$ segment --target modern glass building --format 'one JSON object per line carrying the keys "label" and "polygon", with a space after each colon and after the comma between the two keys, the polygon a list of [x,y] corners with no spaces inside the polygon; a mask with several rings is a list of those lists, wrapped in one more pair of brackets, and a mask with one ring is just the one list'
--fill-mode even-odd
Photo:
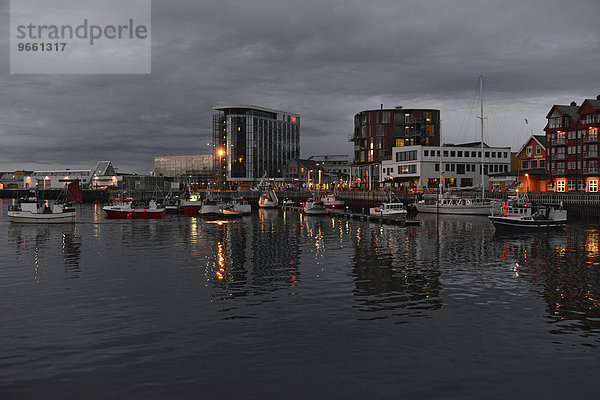
{"label": "modern glass building", "polygon": [[215,178],[219,182],[250,182],[259,180],[265,175],[270,178],[282,177],[281,169],[288,161],[299,157],[300,116],[289,112],[248,105],[220,105],[212,108],[217,112],[213,115],[213,137]]}
{"label": "modern glass building", "polygon": [[214,178],[213,167],[213,155],[189,155],[187,156],[159,156],[154,158],[154,167],[156,176],[179,177],[194,178],[203,182],[207,182]]}

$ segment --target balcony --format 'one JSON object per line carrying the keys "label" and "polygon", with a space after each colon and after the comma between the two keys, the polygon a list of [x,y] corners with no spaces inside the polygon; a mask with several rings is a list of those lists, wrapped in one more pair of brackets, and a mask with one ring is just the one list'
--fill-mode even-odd
{"label": "balcony", "polygon": [[597,158],[598,156],[598,152],[584,152],[583,155],[584,158]]}
{"label": "balcony", "polygon": [[566,159],[566,155],[563,153],[559,153],[551,156],[552,160],[564,160]]}
{"label": "balcony", "polygon": [[560,138],[556,139],[553,139],[551,142],[551,143],[553,146],[566,145],[566,139],[564,138]]}
{"label": "balcony", "polygon": [[597,167],[587,167],[589,168],[584,168],[583,171],[584,174],[596,174],[600,172],[600,169]]}
{"label": "balcony", "polygon": [[583,137],[583,142],[586,143],[594,142],[598,142],[598,135],[586,135],[584,136]]}
{"label": "balcony", "polygon": [[562,168],[554,168],[556,169],[552,169],[551,174],[554,175],[562,175],[566,173],[566,169]]}

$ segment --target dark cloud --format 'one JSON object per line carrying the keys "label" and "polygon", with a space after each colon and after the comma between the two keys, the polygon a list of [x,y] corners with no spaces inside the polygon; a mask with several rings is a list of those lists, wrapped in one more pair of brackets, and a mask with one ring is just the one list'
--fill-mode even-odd
{"label": "dark cloud", "polygon": [[[152,75],[10,75],[8,58],[0,58],[0,169],[72,167],[91,168],[97,160],[112,160],[121,171],[148,172],[156,155],[206,153],[211,140],[212,106],[221,103],[255,104],[302,114],[301,155],[353,152],[347,137],[352,133],[353,115],[364,109],[393,106],[438,108],[442,112],[444,141],[477,140],[476,120],[472,110],[480,73],[485,76],[489,143],[517,148],[529,133],[542,133],[546,113],[554,103],[564,104],[600,94],[597,72],[600,33],[596,21],[600,6],[596,1],[576,0],[567,4],[559,0],[498,2],[493,0],[421,1],[232,1],[204,2],[178,0],[152,3]],[[0,1],[0,52],[8,54],[9,1]]]}

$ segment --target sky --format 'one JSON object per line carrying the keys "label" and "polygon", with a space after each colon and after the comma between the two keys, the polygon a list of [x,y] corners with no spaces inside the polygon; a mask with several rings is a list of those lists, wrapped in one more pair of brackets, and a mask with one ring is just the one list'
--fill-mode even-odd
{"label": "sky", "polygon": [[395,107],[440,109],[443,143],[478,141],[478,78],[484,76],[485,142],[493,146],[510,146],[516,151],[531,134],[543,134],[547,114],[554,104],[569,104],[600,95],[600,3],[596,0],[444,0],[392,0],[386,1],[318,0],[289,1],[283,0],[188,0],[152,1],[152,45],[151,74],[132,75],[10,75],[10,1],[0,0],[0,107],[0,171],[93,168],[98,160],[110,160],[119,171],[143,174],[153,170],[154,156],[210,154],[212,135],[212,107],[218,104],[251,104],[301,114],[301,157],[328,154],[352,154],[353,116],[363,110]]}

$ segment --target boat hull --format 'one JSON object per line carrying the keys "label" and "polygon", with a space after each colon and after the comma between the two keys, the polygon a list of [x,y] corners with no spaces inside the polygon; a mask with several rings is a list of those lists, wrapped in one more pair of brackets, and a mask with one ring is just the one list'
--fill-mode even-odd
{"label": "boat hull", "polygon": [[105,208],[104,211],[108,219],[159,219],[164,218],[165,214],[165,210],[157,210],[155,211],[146,209],[142,210],[135,209],[127,211],[115,210]]}
{"label": "boat hull", "polygon": [[21,223],[34,223],[53,224],[76,223],[76,212],[55,213],[41,214],[43,213],[38,214],[25,211],[8,211],[8,215],[10,222]]}
{"label": "boat hull", "polygon": [[468,215],[490,215],[491,211],[491,205],[487,205],[455,206],[448,206],[432,204],[422,204],[416,203],[416,208],[419,213],[430,213],[445,214]]}
{"label": "boat hull", "polygon": [[196,216],[198,215],[201,208],[201,204],[195,204],[193,205],[183,205],[179,208],[182,214],[189,217]]}
{"label": "boat hull", "polygon": [[490,221],[491,221],[496,229],[507,230],[546,230],[561,229],[566,226],[566,220],[537,220],[533,219],[525,220],[517,218],[498,216],[489,216]]}

